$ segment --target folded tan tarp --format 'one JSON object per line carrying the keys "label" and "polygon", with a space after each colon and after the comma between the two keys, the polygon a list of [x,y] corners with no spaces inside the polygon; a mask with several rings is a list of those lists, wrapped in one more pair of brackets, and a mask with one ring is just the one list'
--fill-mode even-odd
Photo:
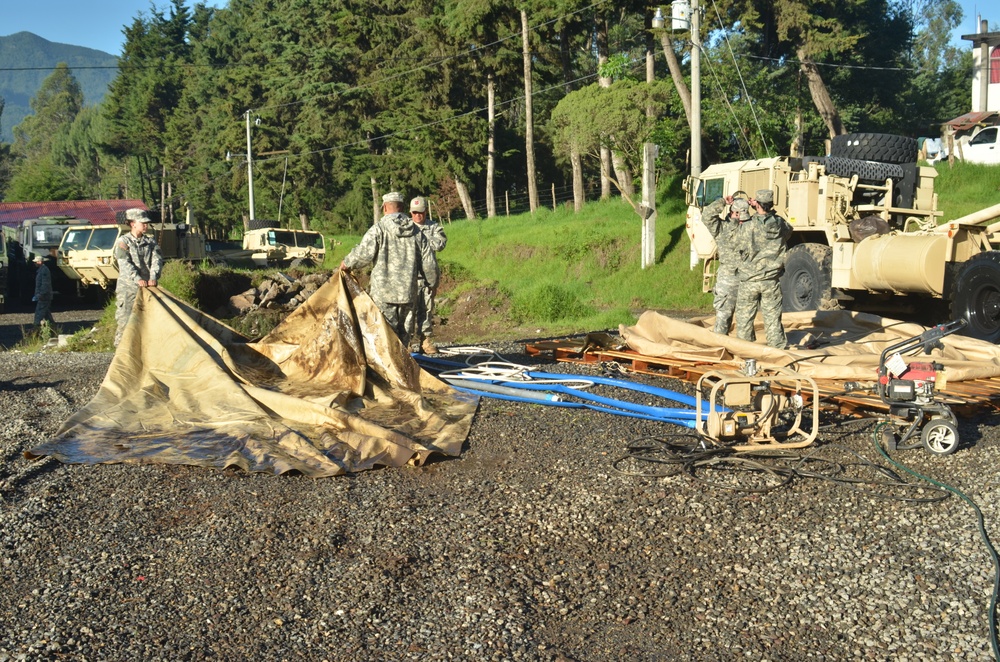
{"label": "folded tan tarp", "polygon": [[[724,362],[756,359],[759,365],[783,366],[815,379],[855,381],[874,381],[876,377],[879,355],[887,347],[922,333],[927,327],[868,314],[845,311],[815,311],[784,314],[782,320],[789,340],[789,350],[779,350],[763,345],[764,332],[758,323],[756,334],[759,340],[755,343],[712,332],[714,318],[708,317],[684,322],[653,311],[641,314],[636,326],[620,326],[620,334],[629,348],[644,355],[710,362]],[[1000,348],[991,343],[953,334],[942,339],[943,349],[936,349],[929,355],[921,353],[904,356],[905,361],[936,361],[944,366],[946,379],[954,381],[1000,376]]]}
{"label": "folded tan tarp", "polygon": [[260,342],[250,343],[234,330],[159,289],[142,288],[120,344],[98,393],[85,407],[65,422],[52,440],[25,453],[28,458],[50,456],[68,463],[166,463],[217,467],[239,466],[247,470],[280,473],[295,470],[311,477],[331,476],[386,465],[420,464],[433,452],[457,457],[469,430],[479,400],[451,388],[417,366],[367,294],[349,277],[339,272]]}

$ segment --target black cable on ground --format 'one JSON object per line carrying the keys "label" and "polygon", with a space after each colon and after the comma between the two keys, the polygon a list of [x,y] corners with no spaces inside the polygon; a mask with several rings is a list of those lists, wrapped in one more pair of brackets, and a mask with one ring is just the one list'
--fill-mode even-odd
{"label": "black cable on ground", "polygon": [[873,443],[880,454],[896,467],[916,477],[957,496],[968,504],[976,514],[978,530],[993,564],[994,570],[994,586],[989,608],[989,629],[994,659],[1000,662],[1000,645],[998,641],[996,608],[1000,594],[1000,558],[990,539],[985,527],[985,521],[982,511],[974,501],[958,489],[922,474],[892,459],[885,450],[879,440],[881,430],[888,422],[876,426],[873,436]]}
{"label": "black cable on ground", "polygon": [[[819,456],[820,447],[804,454],[793,450],[768,448],[750,451],[735,451],[731,448],[706,445],[700,437],[689,432],[665,437],[642,437],[627,447],[625,455],[613,461],[611,466],[621,474],[644,477],[665,477],[686,473],[694,480],[708,487],[736,492],[765,493],[787,486],[796,479],[816,479],[828,481],[872,497],[911,503],[931,503],[949,498],[948,490],[905,481],[889,468],[873,463],[846,447],[832,444],[822,448],[838,448],[857,457],[858,461],[847,464]],[[747,477],[744,484],[718,482],[705,478],[706,470],[733,475],[741,474]],[[885,480],[848,476],[848,470],[855,467],[867,469],[884,476]],[[908,496],[900,495],[915,489],[932,492],[930,496]],[[649,469],[628,469],[625,464],[652,465]]]}

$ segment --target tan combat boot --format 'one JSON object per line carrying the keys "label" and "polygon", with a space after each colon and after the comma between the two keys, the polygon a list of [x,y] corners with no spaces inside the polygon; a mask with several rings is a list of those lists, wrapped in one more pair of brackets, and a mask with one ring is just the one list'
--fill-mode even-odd
{"label": "tan combat boot", "polygon": [[425,337],[421,344],[421,348],[424,354],[428,354],[429,355],[437,353],[437,348],[430,338]]}

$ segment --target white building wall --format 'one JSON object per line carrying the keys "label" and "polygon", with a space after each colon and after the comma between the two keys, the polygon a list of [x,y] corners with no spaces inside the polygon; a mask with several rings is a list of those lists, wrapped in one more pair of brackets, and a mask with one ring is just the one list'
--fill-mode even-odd
{"label": "white building wall", "polygon": [[[973,70],[972,91],[972,111],[977,112],[983,110],[980,104],[981,96],[981,76],[989,76],[989,68],[982,66],[981,49],[977,47],[973,47],[973,60],[974,66]],[[988,85],[987,100],[986,111],[1000,111],[1000,83]]]}

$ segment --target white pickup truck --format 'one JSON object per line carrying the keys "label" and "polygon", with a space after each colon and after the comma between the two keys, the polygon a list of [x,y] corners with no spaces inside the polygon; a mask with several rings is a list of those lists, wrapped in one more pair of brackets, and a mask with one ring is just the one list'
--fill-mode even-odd
{"label": "white pickup truck", "polygon": [[972,136],[967,145],[963,145],[957,155],[969,163],[992,165],[1000,165],[1000,127],[994,126],[980,129],[977,133]]}

